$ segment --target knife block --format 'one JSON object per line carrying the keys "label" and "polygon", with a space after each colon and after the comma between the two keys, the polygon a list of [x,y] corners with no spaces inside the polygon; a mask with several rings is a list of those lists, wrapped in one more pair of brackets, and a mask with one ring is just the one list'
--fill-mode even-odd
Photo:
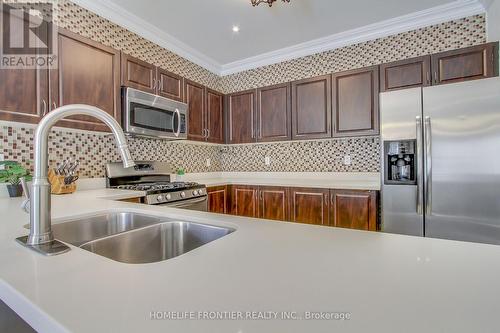
{"label": "knife block", "polygon": [[49,182],[51,185],[51,193],[54,194],[68,194],[72,193],[76,191],[76,183],[72,183],[68,185],[67,186],[64,182],[64,176],[56,175],[54,171],[51,168],[48,173],[48,178]]}

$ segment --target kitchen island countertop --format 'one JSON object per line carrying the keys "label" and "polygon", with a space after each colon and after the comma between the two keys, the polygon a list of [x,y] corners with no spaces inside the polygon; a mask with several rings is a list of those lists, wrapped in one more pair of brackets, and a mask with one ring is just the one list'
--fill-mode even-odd
{"label": "kitchen island countertop", "polygon": [[[61,223],[70,218],[114,211],[131,211],[161,216],[168,220],[179,220],[234,227],[236,232],[173,259],[151,264],[123,264],[72,246],[68,253],[52,257],[45,257],[16,243],[14,238],[27,234],[28,215],[20,210],[21,199],[0,199],[0,298],[39,332],[163,332],[372,332],[496,332],[500,326],[500,250],[498,246],[279,222],[114,201],[142,195],[133,191],[103,189],[99,190],[78,191],[74,194],[52,197],[53,223]],[[219,320],[199,317],[225,314],[229,316],[231,311],[277,313],[276,317]],[[314,313],[349,313],[349,320],[307,319]],[[288,312],[294,319],[282,319]],[[167,319],[172,314],[178,317]]]}

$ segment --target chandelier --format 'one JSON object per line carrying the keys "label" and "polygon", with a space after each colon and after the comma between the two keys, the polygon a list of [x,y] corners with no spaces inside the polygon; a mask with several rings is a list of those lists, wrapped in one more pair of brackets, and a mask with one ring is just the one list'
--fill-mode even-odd
{"label": "chandelier", "polygon": [[[251,0],[252,6],[256,6],[262,3],[267,3],[269,6],[270,7],[272,6],[273,2],[277,1],[275,0]],[[290,2],[290,0],[281,0],[284,2]]]}

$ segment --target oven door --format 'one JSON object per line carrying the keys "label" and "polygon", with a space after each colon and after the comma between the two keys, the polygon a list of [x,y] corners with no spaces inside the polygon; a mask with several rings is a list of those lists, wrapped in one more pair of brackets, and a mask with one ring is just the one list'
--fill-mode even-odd
{"label": "oven door", "polygon": [[203,211],[207,211],[208,209],[208,196],[204,196],[202,197],[201,197],[190,199],[174,202],[162,204],[159,205],[162,206],[166,206],[176,208],[188,209],[192,210]]}
{"label": "oven door", "polygon": [[132,135],[149,136],[176,139],[187,139],[187,105],[182,103],[130,88],[124,88],[123,92],[124,100],[124,110],[123,115],[125,132]]}

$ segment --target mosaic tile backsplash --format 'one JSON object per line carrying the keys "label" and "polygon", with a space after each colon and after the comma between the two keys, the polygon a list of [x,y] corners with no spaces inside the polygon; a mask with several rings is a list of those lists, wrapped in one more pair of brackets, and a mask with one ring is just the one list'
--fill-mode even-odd
{"label": "mosaic tile backsplash", "polygon": [[[380,168],[379,156],[380,150],[380,137],[361,137],[359,138],[347,138],[312,141],[298,141],[264,144],[236,145],[227,145],[222,148],[221,165],[223,171],[258,172],[266,171],[275,172],[299,172],[303,171],[316,172],[378,172]],[[351,157],[351,165],[345,165],[342,160],[346,154]],[[270,156],[270,165],[266,166],[264,162],[266,156]]]}
{"label": "mosaic tile backsplash", "polygon": [[[60,129],[53,129],[49,137],[49,165],[55,166],[57,162],[71,158],[78,159],[80,163],[79,173],[81,177],[104,177],[105,163],[120,160],[114,138],[111,134],[92,132],[75,131]],[[176,142],[158,139],[134,138],[128,138],[130,149],[134,160],[156,160],[170,162],[173,171],[181,167],[188,172],[213,172],[221,170],[220,159],[220,147],[215,145],[207,145],[188,142]],[[0,150],[6,160],[15,160],[28,167],[33,168],[33,141],[34,127],[20,127],[0,126]],[[212,166],[206,168],[206,161],[209,157]]]}

